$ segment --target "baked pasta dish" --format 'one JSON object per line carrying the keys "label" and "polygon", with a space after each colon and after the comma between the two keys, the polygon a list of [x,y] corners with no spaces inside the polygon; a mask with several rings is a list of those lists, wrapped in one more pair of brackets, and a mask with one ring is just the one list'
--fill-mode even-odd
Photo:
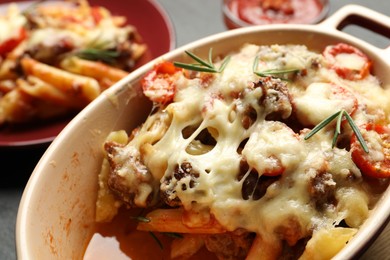
{"label": "baked pasta dish", "polygon": [[124,77],[133,69],[136,63],[145,52],[147,48],[142,42],[141,37],[134,26],[127,25],[125,17],[113,15],[106,8],[99,6],[90,6],[86,0],[77,1],[62,1],[42,3],[38,2],[21,11],[17,4],[10,4],[7,12],[0,17],[0,125],[34,122],[55,118],[77,112],[94,99],[105,89]]}
{"label": "baked pasta dish", "polygon": [[126,221],[138,221],[134,232],[145,231],[158,238],[164,234],[175,234],[168,249],[172,259],[184,259],[196,255],[199,250],[207,250],[217,259],[329,259],[338,253],[354,236],[387,186],[390,173],[389,101],[390,93],[372,73],[372,61],[360,50],[343,42],[318,51],[309,49],[303,45],[262,45],[246,44],[239,50],[222,57],[213,57],[212,48],[208,57],[201,57],[190,51],[183,53],[188,59],[183,62],[160,61],[141,81],[142,92],[155,104],[147,119],[130,133],[121,130],[110,133],[104,144],[105,157],[99,177],[99,188],[96,209],[96,222],[111,222],[122,208],[138,208],[140,213],[132,216]]}

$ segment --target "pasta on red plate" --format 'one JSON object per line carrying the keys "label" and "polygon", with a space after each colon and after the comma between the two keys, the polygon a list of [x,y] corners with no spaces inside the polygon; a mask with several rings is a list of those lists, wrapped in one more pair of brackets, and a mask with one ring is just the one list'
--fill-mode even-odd
{"label": "pasta on red plate", "polygon": [[154,103],[153,111],[141,125],[130,133],[123,131],[111,132],[104,144],[105,157],[99,179],[99,189],[96,207],[96,222],[110,222],[122,207],[145,209],[135,229],[155,234],[168,233],[181,234],[171,242],[170,257],[180,259],[195,255],[199,250],[206,249],[220,259],[315,259],[329,259],[338,253],[354,236],[387,186],[390,175],[389,128],[389,107],[390,93],[371,72],[371,60],[361,51],[350,45],[341,43],[328,46],[321,52],[310,50],[305,45],[262,45],[246,44],[239,50],[222,57],[205,58],[188,51],[190,63],[163,61],[155,65],[154,69],[144,76],[141,85],[145,95]]}
{"label": "pasta on red plate", "polygon": [[0,27],[2,31],[0,38],[0,125],[26,123],[55,118],[77,112],[94,99],[104,90],[127,75],[134,68],[136,63],[144,54],[147,49],[135,27],[127,24],[125,17],[111,14],[109,10],[101,6],[92,6],[85,0],[77,1],[61,1],[42,3],[38,2],[21,11],[19,5],[10,4],[7,12],[0,17]]}

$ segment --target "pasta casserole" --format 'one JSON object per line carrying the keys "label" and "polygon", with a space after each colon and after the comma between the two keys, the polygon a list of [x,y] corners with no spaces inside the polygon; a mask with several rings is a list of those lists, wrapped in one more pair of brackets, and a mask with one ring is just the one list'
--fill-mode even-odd
{"label": "pasta casserole", "polygon": [[99,6],[90,6],[86,0],[77,1],[60,1],[44,3],[37,2],[21,12],[17,4],[10,4],[7,13],[0,17],[0,27],[2,32],[0,36],[0,125],[28,123],[51,119],[77,112],[94,99],[105,89],[124,77],[134,68],[136,63],[144,54],[147,49],[135,27],[127,24],[125,17],[113,15],[106,8]]}
{"label": "pasta casserole", "polygon": [[99,189],[96,207],[96,222],[111,222],[122,207],[146,209],[127,221],[138,221],[136,230],[148,232],[157,237],[162,234],[176,234],[170,245],[170,258],[176,259],[188,258],[205,249],[219,259],[330,259],[340,251],[353,237],[369,215],[376,202],[387,186],[390,173],[389,101],[390,93],[372,73],[372,62],[362,51],[345,43],[330,45],[323,50],[311,50],[303,45],[256,45],[247,43],[241,49],[222,57],[214,57],[211,48],[208,59],[186,50],[190,63],[162,61],[140,81],[143,92],[153,103],[153,109],[145,122],[130,133],[120,130],[111,133],[104,144],[105,157],[99,177]]}

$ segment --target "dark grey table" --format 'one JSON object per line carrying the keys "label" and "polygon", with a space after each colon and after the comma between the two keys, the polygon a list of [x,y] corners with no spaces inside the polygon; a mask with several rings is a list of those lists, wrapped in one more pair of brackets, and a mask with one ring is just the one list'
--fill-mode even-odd
{"label": "dark grey table", "polygon": [[[15,246],[15,226],[18,207],[24,187],[35,165],[47,147],[43,146],[30,149],[0,150],[0,259],[5,260],[12,259],[16,259]],[[177,46],[181,46],[192,41],[226,30],[223,21],[220,7],[222,0],[158,0],[168,13],[174,25],[176,34]],[[330,14],[334,13],[334,11],[347,4],[359,4],[382,13],[386,15],[390,16],[390,5],[388,0],[330,0],[331,7]],[[345,31],[371,43],[378,47],[385,47],[390,46],[389,39],[384,37],[375,35],[359,28],[353,26],[345,28]],[[387,244],[388,239],[383,233],[365,254],[361,259],[371,259],[372,253]],[[386,257],[390,260],[390,252]],[[389,225],[386,230],[390,229]]]}

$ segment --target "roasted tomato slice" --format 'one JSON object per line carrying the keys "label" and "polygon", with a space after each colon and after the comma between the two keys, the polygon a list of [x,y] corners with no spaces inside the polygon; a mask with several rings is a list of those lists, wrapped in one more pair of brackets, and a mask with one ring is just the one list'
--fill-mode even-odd
{"label": "roasted tomato slice", "polygon": [[0,44],[0,56],[4,56],[5,55],[11,51],[17,46],[26,38],[27,34],[26,30],[22,27],[21,27],[17,36],[12,38],[10,38],[1,43]]}
{"label": "roasted tomato slice", "polygon": [[364,152],[364,151],[357,139],[356,135],[353,135],[351,139],[351,146],[352,158],[355,163],[360,169],[364,175],[371,177],[380,178],[385,178],[390,177],[390,128],[382,125],[367,124],[362,132],[363,137],[367,144],[369,149],[369,153]]}
{"label": "roasted tomato slice", "polygon": [[345,79],[352,80],[359,80],[364,78],[369,75],[372,63],[366,55],[358,49],[354,47],[344,43],[340,43],[336,45],[331,45],[325,48],[323,55],[328,62],[331,68],[341,77]]}
{"label": "roasted tomato slice", "polygon": [[166,61],[163,62],[156,64],[153,70],[148,73],[142,80],[141,83],[143,90],[143,92],[151,101],[164,104],[171,102],[173,100],[176,90],[173,80],[172,76],[177,72],[183,70],[175,67],[173,63]]}

